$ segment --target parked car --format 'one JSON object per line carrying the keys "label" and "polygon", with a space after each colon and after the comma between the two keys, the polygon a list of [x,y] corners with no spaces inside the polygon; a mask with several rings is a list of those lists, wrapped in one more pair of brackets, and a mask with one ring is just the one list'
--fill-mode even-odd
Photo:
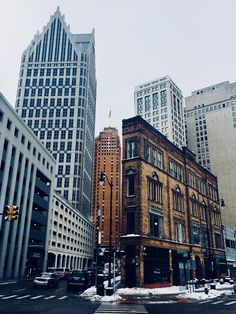
{"label": "parked car", "polygon": [[63,267],[61,268],[56,268],[55,271],[56,275],[61,279],[67,279],[71,274],[71,270],[68,268]]}
{"label": "parked car", "polygon": [[59,279],[56,275],[55,273],[49,273],[45,272],[40,275],[42,276],[35,277],[33,281],[33,284],[34,288],[39,287],[47,287],[49,288],[58,287]]}
{"label": "parked car", "polygon": [[88,278],[88,274],[87,271],[76,270],[72,272],[72,273],[69,277],[67,283],[67,289],[68,291],[72,289],[84,290],[88,288],[90,286]]}

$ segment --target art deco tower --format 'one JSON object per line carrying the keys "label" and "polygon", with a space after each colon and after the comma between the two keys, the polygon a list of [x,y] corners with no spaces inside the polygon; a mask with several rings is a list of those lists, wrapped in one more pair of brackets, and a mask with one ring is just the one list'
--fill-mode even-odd
{"label": "art deco tower", "polygon": [[70,29],[58,8],[41,33],[37,33],[22,55],[16,104],[17,111],[26,123],[35,133],[57,161],[55,188],[60,193],[87,217],[91,215],[92,181],[94,146],[94,137],[96,102],[95,48],[94,31],[90,34],[71,34]]}
{"label": "art deco tower", "polygon": [[119,247],[120,225],[120,199],[121,177],[121,151],[120,140],[118,132],[115,128],[109,127],[103,130],[96,138],[95,143],[94,178],[93,201],[93,213],[94,221],[96,220],[97,210],[100,209],[99,229],[101,233],[101,246],[109,246],[109,239],[110,229],[109,225],[110,221],[110,188],[106,179],[104,186],[100,186],[98,180],[101,171],[105,173],[108,179],[113,182],[112,195],[112,245],[115,249]]}

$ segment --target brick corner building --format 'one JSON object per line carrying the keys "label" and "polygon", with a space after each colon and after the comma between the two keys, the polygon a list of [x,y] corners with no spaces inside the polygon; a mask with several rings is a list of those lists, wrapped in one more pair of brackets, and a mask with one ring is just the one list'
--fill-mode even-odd
{"label": "brick corner building", "polygon": [[223,239],[220,206],[218,196],[217,178],[211,173],[198,164],[195,160],[195,155],[186,148],[180,149],[172,143],[164,136],[139,116],[123,121],[122,202],[123,206],[122,217],[122,223],[123,231],[120,240],[121,248],[126,253],[122,261],[122,284],[129,287],[135,286],[154,287],[161,285],[181,285],[194,278],[215,278],[225,272],[225,253]]}

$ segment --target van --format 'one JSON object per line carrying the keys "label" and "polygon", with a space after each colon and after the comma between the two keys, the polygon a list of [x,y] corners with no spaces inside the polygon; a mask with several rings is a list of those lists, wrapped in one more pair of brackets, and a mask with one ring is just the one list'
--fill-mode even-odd
{"label": "van", "polygon": [[62,279],[66,279],[70,276],[71,272],[72,271],[68,268],[62,267],[60,268],[55,268],[55,273],[58,277],[58,278]]}

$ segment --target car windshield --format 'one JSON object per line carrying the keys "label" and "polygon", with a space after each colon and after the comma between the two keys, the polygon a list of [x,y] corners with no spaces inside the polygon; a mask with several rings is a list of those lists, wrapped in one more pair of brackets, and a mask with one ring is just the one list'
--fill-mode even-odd
{"label": "car windshield", "polygon": [[45,273],[41,274],[41,277],[50,277],[52,275],[49,273]]}
{"label": "car windshield", "polygon": [[84,277],[84,273],[83,272],[75,271],[77,272],[74,272],[73,271],[72,276],[77,277]]}

